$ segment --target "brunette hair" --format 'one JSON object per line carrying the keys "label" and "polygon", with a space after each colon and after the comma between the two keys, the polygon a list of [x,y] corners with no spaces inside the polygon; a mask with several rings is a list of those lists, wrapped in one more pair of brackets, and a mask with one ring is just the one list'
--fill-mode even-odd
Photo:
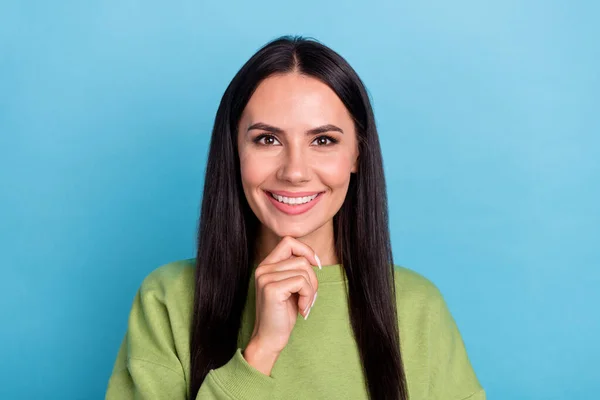
{"label": "brunette hair", "polygon": [[401,356],[394,279],[394,266],[390,240],[386,188],[381,150],[373,113],[368,94],[360,78],[346,60],[333,50],[313,39],[284,36],[265,45],[244,64],[226,89],[217,111],[210,144],[198,230],[193,321],[190,334],[191,369],[190,396],[194,398],[209,371],[222,366],[230,360],[235,352],[255,257],[255,240],[259,222],[247,203],[242,187],[237,144],[237,127],[245,106],[260,82],[271,75],[295,72],[316,78],[328,85],[342,101],[354,120],[359,146],[358,172],[352,174],[345,201],[333,219],[336,252],[348,281],[348,301],[351,324],[360,355],[367,388],[371,399],[408,400],[408,390]]}

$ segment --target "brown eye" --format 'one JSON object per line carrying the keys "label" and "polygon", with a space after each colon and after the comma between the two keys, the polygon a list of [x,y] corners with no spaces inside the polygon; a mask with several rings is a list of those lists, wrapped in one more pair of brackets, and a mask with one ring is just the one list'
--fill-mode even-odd
{"label": "brown eye", "polygon": [[318,143],[316,144],[321,147],[325,146],[329,146],[338,142],[339,141],[329,136],[320,136],[314,140]]}
{"label": "brown eye", "polygon": [[260,145],[269,146],[273,145],[278,140],[272,135],[263,134],[258,136],[252,141],[255,143]]}

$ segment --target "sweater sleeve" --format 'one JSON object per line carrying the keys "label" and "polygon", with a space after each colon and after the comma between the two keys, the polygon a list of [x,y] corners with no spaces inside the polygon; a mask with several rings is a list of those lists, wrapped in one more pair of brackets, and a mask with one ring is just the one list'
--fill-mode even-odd
{"label": "sweater sleeve", "polygon": [[[181,400],[190,398],[188,376],[189,367],[183,359],[189,360],[189,323],[182,321],[182,307],[182,299],[176,297],[183,291],[175,287],[170,296],[166,282],[156,282],[152,274],[144,282],[136,295],[129,315],[127,331],[119,349],[116,361],[110,378],[105,396],[106,400],[160,399]],[[273,378],[262,373],[247,363],[242,354],[242,349],[238,348],[230,360],[223,366],[209,371],[195,398],[199,400],[248,400],[260,398],[269,398],[276,382]],[[185,357],[179,357],[186,352]]]}
{"label": "sweater sleeve", "polygon": [[448,308],[447,304],[441,294],[436,287],[435,305],[432,312],[429,336],[430,340],[430,399],[459,400],[486,400],[486,394],[478,380],[471,364],[462,338],[456,323]]}
{"label": "sweater sleeve", "polygon": [[273,391],[275,382],[273,378],[264,374],[253,367],[243,358],[241,348],[238,348],[230,361],[222,367],[211,370],[205,379],[197,395],[196,400],[222,399],[241,400],[245,400],[266,399],[270,398]]}
{"label": "sweater sleeve", "polygon": [[[137,359],[130,358],[125,369],[113,372],[110,378],[106,395],[106,400],[123,400],[140,399],[167,400],[188,399],[188,391],[187,382],[181,374],[165,365]],[[197,393],[196,400],[250,400],[270,398],[274,386],[273,378],[267,376],[256,370],[246,362],[242,355],[242,351],[239,347],[229,362],[221,367],[210,371]]]}

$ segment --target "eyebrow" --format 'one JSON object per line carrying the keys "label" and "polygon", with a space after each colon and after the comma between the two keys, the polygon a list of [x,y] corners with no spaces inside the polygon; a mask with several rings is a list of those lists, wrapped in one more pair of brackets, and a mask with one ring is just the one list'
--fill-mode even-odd
{"label": "eyebrow", "polygon": [[[315,135],[323,133],[332,131],[336,131],[342,133],[344,133],[342,129],[334,125],[330,124],[326,124],[306,131],[307,135]],[[252,125],[248,128],[247,132],[254,129],[267,131],[272,133],[281,134],[286,133],[280,128],[276,127],[263,123],[259,122]]]}

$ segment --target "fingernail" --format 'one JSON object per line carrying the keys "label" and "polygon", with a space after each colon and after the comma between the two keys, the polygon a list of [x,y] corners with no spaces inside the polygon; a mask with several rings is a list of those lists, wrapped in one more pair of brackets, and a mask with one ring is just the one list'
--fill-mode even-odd
{"label": "fingernail", "polygon": [[305,318],[304,316],[305,321],[308,317],[312,308],[312,307],[308,309],[308,314],[307,312]]}
{"label": "fingernail", "polygon": [[322,268],[321,262],[317,254],[315,252],[315,258],[317,261],[319,269],[323,269]]}
{"label": "fingernail", "polygon": [[314,298],[310,307],[312,308],[313,307],[317,297],[318,292],[315,292]]}

